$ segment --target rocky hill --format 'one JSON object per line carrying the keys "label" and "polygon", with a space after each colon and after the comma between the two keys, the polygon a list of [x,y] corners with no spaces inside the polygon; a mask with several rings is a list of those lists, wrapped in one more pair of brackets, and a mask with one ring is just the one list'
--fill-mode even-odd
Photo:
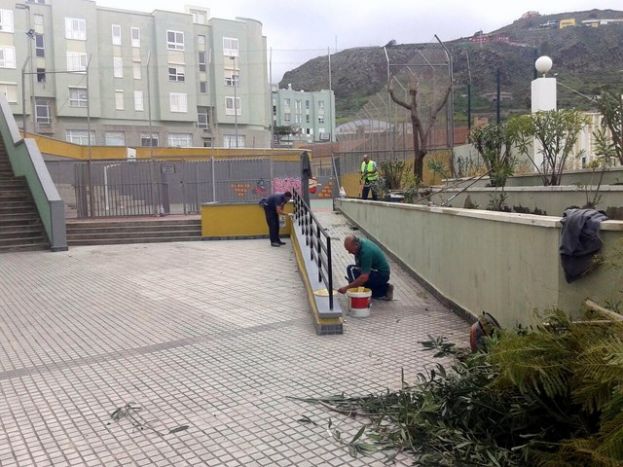
{"label": "rocky hill", "polygon": [[[468,62],[472,81],[472,112],[493,112],[496,87],[496,73],[499,68],[503,112],[521,112],[529,109],[530,82],[534,77],[534,60],[540,55],[549,55],[555,64],[552,73],[558,73],[560,106],[588,109],[593,105],[587,97],[597,95],[605,88],[623,90],[623,22],[611,22],[604,24],[609,19],[623,19],[623,11],[603,10],[593,10],[551,15],[528,14],[509,25],[489,33],[478,32],[470,37],[457,39],[446,43],[454,61],[455,113],[459,121],[466,111],[466,88],[469,81]],[[338,120],[344,121],[354,118],[370,98],[378,93],[384,93],[387,85],[387,64],[383,47],[366,47],[343,50],[331,56],[332,87],[335,93]],[[328,88],[328,60],[324,55],[311,60],[297,68],[285,73],[279,86],[311,91]],[[392,63],[409,63],[421,56],[421,51],[436,46],[435,44],[389,44]],[[598,27],[589,27],[585,22],[602,20]],[[566,23],[576,24],[561,28]]]}

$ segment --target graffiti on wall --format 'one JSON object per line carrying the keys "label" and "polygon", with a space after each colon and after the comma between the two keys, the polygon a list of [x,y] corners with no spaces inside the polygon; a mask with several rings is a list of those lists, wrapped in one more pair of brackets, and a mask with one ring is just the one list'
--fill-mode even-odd
{"label": "graffiti on wall", "polygon": [[301,179],[298,177],[289,177],[281,178],[277,177],[273,179],[273,191],[282,193],[286,191],[291,191],[295,190],[300,192],[301,186]]}

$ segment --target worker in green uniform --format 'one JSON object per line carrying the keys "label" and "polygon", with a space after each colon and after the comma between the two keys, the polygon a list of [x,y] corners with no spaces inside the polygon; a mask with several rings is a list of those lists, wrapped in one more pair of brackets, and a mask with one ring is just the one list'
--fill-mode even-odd
{"label": "worker in green uniform", "polygon": [[381,249],[374,243],[370,240],[350,235],[344,239],[344,246],[347,251],[355,256],[356,264],[347,266],[347,277],[349,284],[338,289],[338,292],[344,294],[348,289],[362,286],[368,288],[372,291],[372,298],[384,300],[393,300],[393,285],[389,284],[390,272],[390,267]]}

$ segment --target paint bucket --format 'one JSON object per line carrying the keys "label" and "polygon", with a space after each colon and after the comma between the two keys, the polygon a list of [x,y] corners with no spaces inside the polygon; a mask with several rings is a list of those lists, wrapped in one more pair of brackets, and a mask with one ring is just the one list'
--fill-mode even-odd
{"label": "paint bucket", "polygon": [[347,295],[349,298],[349,305],[350,315],[354,317],[361,318],[368,317],[370,314],[370,310],[372,293],[371,289],[361,287],[357,288],[352,288],[347,290]]}

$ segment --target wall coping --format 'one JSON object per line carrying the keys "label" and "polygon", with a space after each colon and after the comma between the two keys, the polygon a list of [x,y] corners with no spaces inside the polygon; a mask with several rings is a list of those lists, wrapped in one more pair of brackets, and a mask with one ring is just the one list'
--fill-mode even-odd
{"label": "wall coping", "polygon": [[[598,187],[594,185],[582,186],[573,185],[555,186],[517,186],[495,187],[484,187],[474,186],[466,189],[458,187],[450,187],[448,188],[438,185],[434,188],[438,192],[442,190],[445,192],[452,192],[452,193],[461,191],[468,192],[516,192],[584,192],[585,189],[596,191]],[[599,189],[600,192],[612,192],[623,193],[623,185],[602,185]]]}
{"label": "wall coping", "polygon": [[[348,199],[341,199],[342,202],[357,203],[366,203],[405,210],[412,210],[437,214],[441,214],[472,218],[484,220],[534,226],[539,227],[561,229],[560,221],[562,217],[554,216],[544,216],[532,214],[499,212],[494,211],[434,206],[430,206],[410,204],[379,201],[370,201],[350,198]],[[601,223],[600,230],[613,231],[623,231],[623,221],[609,220]]]}

